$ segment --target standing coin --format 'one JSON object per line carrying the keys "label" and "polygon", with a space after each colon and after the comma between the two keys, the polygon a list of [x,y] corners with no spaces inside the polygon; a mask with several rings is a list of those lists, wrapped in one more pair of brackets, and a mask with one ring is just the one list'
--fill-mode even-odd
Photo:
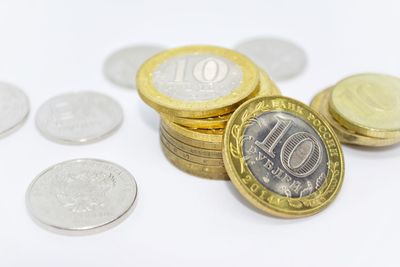
{"label": "standing coin", "polygon": [[332,89],[329,106],[332,116],[344,126],[356,132],[367,136],[381,138],[395,138],[400,137],[400,78],[381,74],[365,73],[351,76],[337,83]]}
{"label": "standing coin", "polygon": [[232,116],[228,123],[224,138],[224,147],[223,156],[226,169],[233,183],[238,190],[251,204],[264,211],[273,215],[284,217],[302,217],[317,213],[334,200],[342,184],[344,172],[344,161],[340,144],[335,134],[327,122],[317,113],[307,106],[295,100],[277,95],[276,97],[262,97],[250,100],[243,104]]}
{"label": "standing coin", "polygon": [[128,214],[132,207],[136,199],[137,191],[137,186],[134,178],[127,170],[113,163],[101,160],[93,159],[75,159],[57,164],[47,169],[36,177],[28,188],[26,196],[27,207],[34,219],[44,226],[51,229],[65,231],[72,233],[82,233],[93,230],[104,230],[108,226],[112,226]]}
{"label": "standing coin", "polygon": [[289,41],[280,39],[270,38],[264,38],[260,39],[254,39],[243,42],[237,45],[235,49],[251,58],[257,65],[266,70],[273,79],[278,81],[285,80],[295,77],[303,71],[306,65],[307,59],[306,55],[303,49],[297,45]]}
{"label": "standing coin", "polygon": [[256,90],[259,80],[258,69],[249,59],[237,52],[224,48],[212,46],[189,46],[168,50],[156,55],[144,63],[138,72],[137,81],[138,91],[142,99],[149,105],[158,111],[180,117],[203,118],[221,115],[231,112]]}
{"label": "standing coin", "polygon": [[83,144],[98,141],[108,136],[116,130],[121,124],[123,120],[123,112],[121,106],[113,99],[105,95],[94,92],[80,92],[78,93],[68,93],[51,98],[40,107],[36,115],[36,123],[37,127],[44,136],[59,143],[74,144]]}
{"label": "standing coin", "polygon": [[0,82],[0,136],[4,136],[11,132],[20,126],[24,122],[27,117],[29,113],[29,102],[26,96],[21,90],[17,88],[12,85]]}
{"label": "standing coin", "polygon": [[120,86],[130,88],[136,88],[136,75],[139,68],[146,60],[163,50],[163,48],[155,46],[149,46],[139,45],[135,46],[124,48],[115,52],[107,58],[105,62],[103,67],[103,71],[106,77],[112,82]]}

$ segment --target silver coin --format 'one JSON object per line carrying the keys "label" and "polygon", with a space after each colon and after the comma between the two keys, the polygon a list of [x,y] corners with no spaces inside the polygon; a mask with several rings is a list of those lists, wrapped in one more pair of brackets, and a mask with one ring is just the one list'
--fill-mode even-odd
{"label": "silver coin", "polygon": [[177,99],[188,101],[205,101],[215,99],[229,94],[241,84],[243,78],[243,74],[239,65],[225,58],[218,56],[201,54],[203,55],[187,55],[174,57],[169,59],[157,67],[153,74],[153,81],[158,90],[164,94]]}
{"label": "silver coin", "polygon": [[101,93],[89,92],[68,93],[51,98],[42,105],[37,112],[36,117],[36,124],[38,129],[45,137],[56,142],[67,144],[83,144],[98,141],[108,136],[116,130],[121,124],[123,120],[123,112],[121,106],[113,99]]}
{"label": "silver coin", "polygon": [[26,202],[28,210],[36,222],[50,230],[60,231],[66,233],[83,233],[104,230],[116,224],[128,215],[132,208],[136,199],[137,193],[137,186],[134,178],[127,170],[113,163],[96,159],[76,159],[68,161],[62,162],[47,169],[38,175],[29,186],[26,195]]}
{"label": "silver coin", "polygon": [[6,83],[0,82],[0,137],[4,136],[10,133],[14,130],[18,128],[26,119],[29,113],[29,101],[26,95],[19,89],[12,85]]}
{"label": "silver coin", "polygon": [[235,49],[240,52],[246,55],[256,63],[260,67],[268,72],[272,79],[279,81],[290,79],[300,74],[304,69],[306,65],[307,59],[306,55],[303,49],[297,45],[289,41],[280,39],[270,38],[265,38],[263,39],[254,39],[243,42],[237,45]]}
{"label": "silver coin", "polygon": [[311,194],[320,188],[326,179],[328,172],[328,157],[327,150],[319,134],[305,121],[291,113],[281,112],[265,112],[254,119],[255,123],[250,124],[244,131],[243,152],[248,166],[250,170],[259,182],[269,190],[286,197],[303,197]]}
{"label": "silver coin", "polygon": [[155,46],[143,46],[135,46],[124,48],[115,52],[107,58],[105,62],[103,67],[103,71],[105,75],[109,80],[117,85],[124,87],[131,88],[136,88],[136,74],[141,65],[148,59],[154,55],[165,49]]}

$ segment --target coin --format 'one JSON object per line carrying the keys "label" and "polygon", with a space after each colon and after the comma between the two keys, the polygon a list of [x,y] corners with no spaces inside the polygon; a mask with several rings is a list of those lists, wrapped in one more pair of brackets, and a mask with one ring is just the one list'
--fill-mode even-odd
{"label": "coin", "polygon": [[36,125],[40,132],[47,138],[56,142],[68,144],[81,144],[95,142],[100,140],[112,134],[121,125],[123,118],[123,112],[121,106],[113,99],[103,94],[87,91],[89,92],[70,93],[59,95],[48,100],[40,107],[36,115]]}
{"label": "coin", "polygon": [[231,112],[243,102],[256,90],[259,80],[257,67],[246,57],[232,50],[213,46],[187,46],[168,50],[153,57],[143,64],[138,72],[137,85],[139,94],[144,101],[159,112],[171,114],[178,117],[201,118],[217,116]]}
{"label": "coin", "polygon": [[324,90],[317,94],[313,99],[310,106],[324,116],[325,118],[330,124],[335,131],[341,143],[345,143],[350,144],[364,146],[379,147],[392,145],[400,142],[400,138],[385,138],[387,139],[380,138],[376,138],[362,135],[355,132],[346,128],[333,118],[329,111],[329,102],[331,90],[333,88],[329,88]]}
{"label": "coin", "polygon": [[263,69],[266,70],[273,80],[281,81],[292,78],[300,74],[305,68],[307,60],[306,54],[302,48],[290,41],[281,39],[271,38],[262,38],[260,39],[254,39],[243,42],[237,45],[235,49],[247,56]]}
{"label": "coin", "polygon": [[165,155],[170,162],[175,166],[183,171],[196,176],[210,179],[223,180],[230,180],[223,166],[209,166],[196,163],[183,159],[176,155],[161,143],[162,150]]}
{"label": "coin", "polygon": [[205,149],[188,145],[182,142],[181,142],[173,137],[162,127],[160,127],[160,134],[170,143],[174,146],[186,152],[197,156],[209,158],[222,158],[222,152],[217,150],[215,150]]}
{"label": "coin", "polygon": [[29,113],[29,101],[27,97],[21,90],[14,86],[6,83],[0,82],[0,138],[10,133],[18,128],[26,119]]}
{"label": "coin", "polygon": [[185,159],[188,161],[204,165],[211,166],[223,166],[223,162],[222,157],[218,159],[219,158],[211,158],[198,156],[184,151],[176,147],[171,143],[162,135],[160,135],[160,139],[163,145],[167,148],[173,153],[181,158]]}
{"label": "coin", "polygon": [[302,217],[317,213],[333,201],[339,190],[343,181],[344,169],[343,155],[340,144],[334,132],[324,118],[307,106],[295,100],[281,96],[263,97],[250,100],[235,111],[228,123],[224,138],[224,144],[223,157],[226,169],[232,182],[241,194],[252,204],[261,210],[276,216],[285,217]]}
{"label": "coin", "polygon": [[381,74],[365,73],[349,77],[339,82],[333,87],[329,104],[330,112],[334,118],[347,128],[366,136],[381,138],[395,138],[400,137],[400,79],[396,77]]}
{"label": "coin", "polygon": [[[230,117],[232,113],[221,115],[215,117],[203,118],[184,118],[175,116],[168,114],[162,114],[162,116],[170,121],[181,125],[186,127],[193,128],[208,129],[212,129],[225,128],[226,124]],[[252,97],[263,96],[280,95],[281,93],[279,89],[268,76],[264,71],[260,70],[260,76],[259,74],[260,80],[259,88]]]}
{"label": "coin", "polygon": [[162,118],[161,123],[162,127],[172,136],[176,139],[186,144],[197,147],[214,150],[222,150],[223,130],[219,129],[215,130],[216,131],[210,130],[192,129],[185,127],[179,125],[169,121]]}
{"label": "coin", "polygon": [[112,82],[117,85],[128,88],[136,88],[136,75],[139,68],[146,60],[163,50],[163,48],[157,46],[145,45],[137,45],[135,46],[127,47],[119,50],[110,55],[105,61],[103,67],[103,71],[105,76]]}
{"label": "coin", "polygon": [[28,209],[35,220],[45,227],[51,230],[56,230],[66,233],[85,233],[99,230],[103,230],[117,223],[129,213],[136,199],[137,191],[137,186],[134,178],[127,170],[113,163],[96,159],[75,159],[59,163],[47,169],[38,175],[33,181],[29,187],[26,194],[26,201]]}

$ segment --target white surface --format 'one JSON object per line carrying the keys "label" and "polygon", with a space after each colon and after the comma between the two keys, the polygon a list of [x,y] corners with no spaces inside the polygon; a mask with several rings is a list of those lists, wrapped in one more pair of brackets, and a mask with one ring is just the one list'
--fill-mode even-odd
{"label": "white surface", "polygon": [[[186,44],[207,43],[231,47],[243,39],[261,35],[281,36],[300,43],[308,53],[309,65],[300,77],[278,85],[286,95],[308,102],[315,93],[348,75],[365,71],[377,71],[398,76],[400,68],[398,27],[400,23],[400,1],[268,1],[264,0],[228,1],[205,0],[197,1],[99,1],[1,1],[0,3],[0,80],[15,84],[25,90],[31,101],[32,112],[26,124],[17,132],[0,140],[0,266],[233,266],[400,266],[398,248],[400,217],[398,204],[400,147],[374,150],[344,147],[346,166],[345,182],[337,199],[328,209],[313,217],[295,220],[282,220],[260,214],[243,203],[230,183],[204,180],[186,174],[173,167],[163,156],[158,141],[158,121],[156,113],[142,103],[135,91],[119,88],[109,83],[102,75],[102,61],[117,48],[136,43],[154,43],[170,47]],[[80,237],[70,237],[53,234],[38,227],[29,217],[25,209],[24,196],[27,186],[38,173],[55,163],[77,157],[94,157],[112,161],[125,167],[136,177],[139,188],[137,207],[128,219],[109,231],[95,235]],[[35,128],[33,117],[39,105],[56,94],[80,89],[97,90],[110,95],[119,100],[125,111],[125,122],[117,133],[102,142],[85,146],[65,146],[52,143],[41,136]]]}

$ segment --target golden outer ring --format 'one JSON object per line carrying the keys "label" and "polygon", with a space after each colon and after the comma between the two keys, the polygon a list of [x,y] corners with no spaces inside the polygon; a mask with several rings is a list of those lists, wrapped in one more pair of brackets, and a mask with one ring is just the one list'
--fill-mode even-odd
{"label": "golden outer ring", "polygon": [[[344,162],[343,155],[340,143],[328,122],[316,112],[301,102],[282,96],[275,96],[271,97],[261,97],[249,100],[236,110],[229,121],[225,133],[224,138],[223,157],[226,169],[231,180],[241,195],[257,208],[272,215],[280,217],[291,218],[308,216],[316,213],[328,206],[335,198],[343,183],[344,169]],[[329,168],[326,179],[323,185],[315,192],[307,196],[299,198],[292,198],[284,197],[269,190],[261,185],[248,168],[245,163],[242,150],[242,140],[244,128],[251,118],[255,117],[262,113],[271,111],[280,111],[292,113],[306,121],[313,127],[320,136],[327,150]]]}
{"label": "golden outer ring", "polygon": [[160,134],[170,143],[181,150],[186,152],[200,157],[209,158],[213,158],[222,159],[222,151],[205,149],[188,145],[176,139],[172,136],[162,127],[160,127]]}
{"label": "golden outer ring", "polygon": [[169,121],[162,118],[161,124],[164,129],[178,140],[186,144],[207,149],[216,150],[221,150],[222,148],[223,134],[216,134],[211,131],[196,129],[192,129],[184,127]]}
{"label": "golden outer ring", "polygon": [[386,139],[380,138],[376,138],[362,135],[355,132],[344,127],[337,121],[333,118],[329,111],[329,102],[331,90],[331,87],[322,91],[315,95],[311,102],[310,106],[318,112],[325,117],[335,131],[340,141],[343,143],[355,145],[375,147],[380,147],[389,146],[400,142],[400,138],[390,138]]}
{"label": "golden outer ring", "polygon": [[204,178],[216,180],[229,180],[228,175],[223,167],[209,166],[204,165],[191,162],[181,158],[172,152],[166,147],[161,143],[161,147],[164,154],[171,163],[176,167],[181,170],[193,175]]}
{"label": "golden outer ring", "polygon": [[218,159],[219,158],[207,158],[188,153],[176,147],[171,143],[162,135],[160,135],[160,139],[161,143],[173,153],[178,156],[188,161],[208,166],[223,166],[223,161],[222,157]]}
{"label": "golden outer ring", "polygon": [[[215,46],[205,46],[187,46],[168,50],[160,53],[151,58],[142,65],[137,74],[137,86],[139,94],[144,101],[159,112],[171,114],[175,116],[181,117],[200,118],[211,117],[231,112],[249,97],[257,87],[259,80],[259,76],[257,68],[248,58],[243,55],[232,50]],[[171,58],[190,54],[214,54],[226,58],[239,66],[243,75],[242,81],[238,87],[234,89],[227,95],[216,99],[205,101],[185,101],[170,97],[160,92],[153,83],[152,78],[152,74],[160,64]]]}
{"label": "golden outer ring", "polygon": [[280,90],[276,84],[271,80],[269,76],[264,70],[260,69],[260,73],[259,78],[260,81],[259,86],[260,88],[258,93],[257,96],[267,96],[280,95],[282,94]]}
{"label": "golden outer ring", "polygon": [[[400,137],[400,129],[384,129],[372,128],[357,122],[346,117],[343,113],[339,111],[335,105],[333,96],[331,96],[329,102],[329,111],[333,118],[337,120],[341,124],[345,127],[357,133],[367,136],[378,138],[396,138]],[[364,75],[377,75],[372,73],[366,73],[360,74],[350,76],[338,82],[332,89],[331,95],[334,90],[336,86],[340,85],[340,83],[352,78]],[[383,76],[389,76],[385,75]]]}

